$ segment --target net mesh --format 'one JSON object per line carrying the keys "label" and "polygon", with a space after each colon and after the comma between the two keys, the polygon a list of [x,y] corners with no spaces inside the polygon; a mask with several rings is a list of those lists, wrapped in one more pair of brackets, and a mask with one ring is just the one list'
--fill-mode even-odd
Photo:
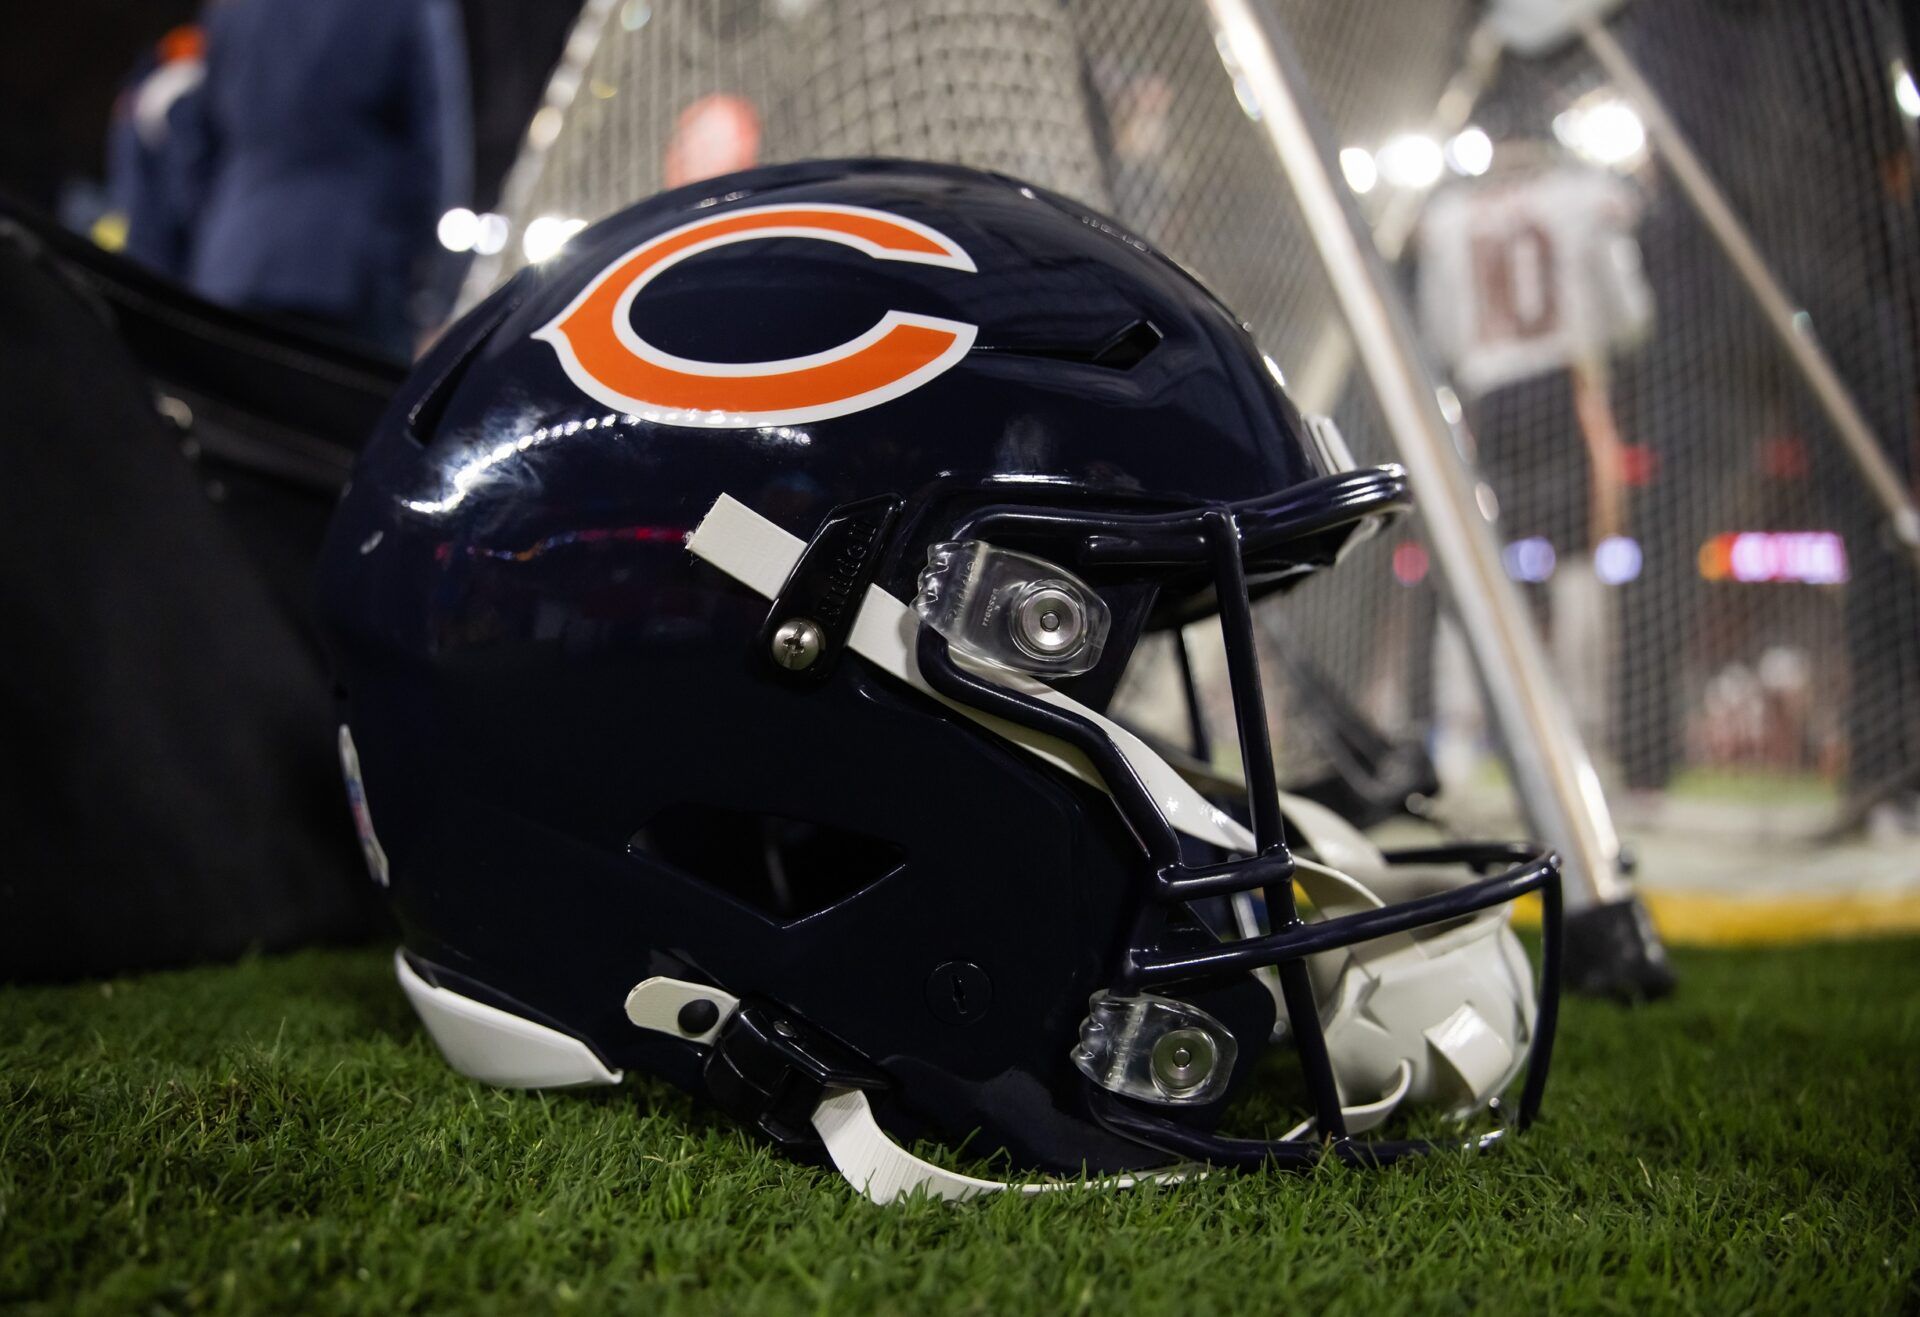
{"label": "net mesh", "polygon": [[[1575,378],[1562,371],[1501,388],[1467,404],[1481,471],[1498,495],[1507,536],[1544,536],[1575,563],[1612,535],[1637,549],[1638,575],[1600,593],[1530,585],[1549,628],[1579,632],[1555,613],[1585,605],[1606,611],[1598,636],[1607,656],[1575,688],[1582,721],[1628,802],[1737,796],[1754,802],[1756,784],[1774,786],[1763,809],[1770,828],[1786,815],[1807,831],[1908,789],[1920,742],[1920,622],[1912,567],[1889,547],[1880,514],[1804,383],[1727,260],[1658,158],[1630,174],[1645,206],[1637,235],[1656,308],[1651,334],[1615,359],[1595,392],[1622,444],[1617,512],[1601,518]],[[1914,208],[1912,118],[1898,108],[1902,44],[1890,11],[1871,3],[1737,4],[1690,1],[1629,7],[1612,28],[1715,178],[1778,279],[1793,293],[1891,459],[1911,483],[1914,469],[1915,321],[1920,255]],[[1554,119],[1611,94],[1599,68],[1577,49],[1543,61],[1508,61],[1478,112],[1493,138],[1551,137]],[[1729,545],[1728,534],[1808,531],[1838,534],[1845,553],[1845,583],[1742,582],[1719,577],[1794,571],[1756,535]]]}
{"label": "net mesh", "polygon": [[[1764,818],[1803,803],[1808,830],[1887,794],[1920,750],[1920,618],[1912,569],[1886,547],[1864,487],[1734,273],[1655,156],[1613,162],[1640,199],[1637,235],[1656,309],[1651,331],[1599,369],[1550,371],[1465,399],[1466,419],[1505,539],[1544,539],[1557,555],[1554,575],[1525,589],[1604,772],[1628,800],[1716,799],[1717,783],[1771,781]],[[1394,447],[1364,376],[1325,356],[1342,332],[1327,279],[1244,91],[1221,58],[1201,0],[619,0],[595,9],[558,103],[537,120],[507,193],[515,240],[539,216],[591,221],[678,180],[686,141],[715,122],[765,162],[839,155],[906,155],[998,169],[1094,202],[1185,264],[1243,315],[1291,381],[1306,376],[1362,461],[1392,460]],[[1898,31],[1877,0],[1800,5],[1669,0],[1629,6],[1612,24],[1816,326],[1892,459],[1911,477],[1914,446],[1917,261],[1911,120],[1898,109]],[[1393,735],[1434,737],[1449,779],[1467,798],[1502,806],[1484,715],[1438,602],[1415,519],[1264,617],[1272,642],[1327,676],[1351,704]],[[1335,141],[1373,153],[1397,135],[1426,130],[1481,18],[1474,0],[1273,0]],[[1472,113],[1502,159],[1556,152],[1555,119],[1612,94],[1599,67],[1577,46],[1537,59],[1506,58]],[[1744,531],[1835,531],[1845,542],[1848,580],[1820,585],[1703,579],[1703,545]],[[1298,781],[1327,767],[1313,736],[1282,736],[1283,773]],[[1361,199],[1376,217],[1407,200],[1385,180]],[[519,255],[516,245],[475,277],[469,295],[510,272]],[[1619,441],[1599,466],[1596,426]]]}

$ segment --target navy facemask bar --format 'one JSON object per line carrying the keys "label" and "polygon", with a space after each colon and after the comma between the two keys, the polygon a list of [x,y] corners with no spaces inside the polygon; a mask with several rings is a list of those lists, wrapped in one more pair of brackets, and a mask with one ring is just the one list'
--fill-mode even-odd
{"label": "navy facemask bar", "polygon": [[[1543,944],[1537,1011],[1514,1128],[1524,1128],[1537,1117],[1551,1058],[1560,986],[1562,898],[1558,856],[1522,845],[1472,843],[1387,853],[1392,864],[1458,864],[1495,874],[1441,893],[1309,923],[1301,919],[1293,893],[1294,860],[1286,842],[1253,632],[1247,565],[1269,568],[1298,564],[1315,540],[1409,506],[1405,475],[1388,465],[1325,477],[1258,500],[1171,513],[1103,514],[1068,508],[995,508],[974,516],[954,538],[1049,542],[1074,567],[1200,570],[1210,576],[1217,601],[1256,846],[1253,855],[1205,866],[1184,863],[1178,838],[1124,754],[1093,722],[992,682],[953,662],[947,640],[931,627],[920,628],[916,658],[928,685],[949,698],[1056,737],[1080,750],[1098,770],[1147,861],[1150,877],[1114,992],[1128,994],[1275,967],[1325,1150],[1346,1162],[1381,1164],[1448,1145],[1425,1140],[1354,1140],[1348,1136],[1306,957],[1461,918],[1536,890],[1543,895]],[[1087,1081],[1092,1114],[1112,1131],[1172,1154],[1220,1165],[1310,1165],[1323,1154],[1319,1142],[1231,1138],[1178,1125]],[[1161,946],[1171,907],[1195,899],[1263,891],[1271,932],[1186,950]],[[1495,1130],[1476,1141],[1483,1148],[1500,1136]]]}

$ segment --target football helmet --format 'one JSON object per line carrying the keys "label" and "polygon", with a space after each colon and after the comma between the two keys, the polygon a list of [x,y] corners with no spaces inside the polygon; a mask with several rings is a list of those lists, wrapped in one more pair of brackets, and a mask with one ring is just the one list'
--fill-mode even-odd
{"label": "football helmet", "polygon": [[[1534,1115],[1546,1077],[1557,997],[1558,861],[1523,844],[1454,845],[1385,856],[1335,815],[1277,789],[1250,605],[1296,584],[1409,502],[1399,467],[1354,467],[1332,426],[1301,417],[1243,325],[1186,273],[1116,222],[1045,190],[961,167],[844,160],[758,169],[657,196],[582,231],[556,256],[518,272],[433,347],[365,450],[323,553],[320,601],[344,701],[340,746],[365,851],[405,934],[397,976],[449,1062],[474,1078],[520,1087],[611,1083],[635,1069],[700,1094],[785,1147],[824,1155],[876,1201],[915,1189],[956,1198],[1005,1186],[938,1167],[902,1146],[919,1138],[1005,1157],[1032,1189],[1216,1167],[1389,1162],[1430,1143],[1362,1135],[1411,1102],[1483,1120],[1445,1144],[1485,1144]],[[1145,638],[1217,614],[1245,783],[1236,791],[1121,724],[1112,700]],[[1282,1137],[1229,1137],[1222,1116],[1294,1056],[1304,1118]],[[1541,991],[1507,923],[1508,902],[1537,889],[1546,905]]]}

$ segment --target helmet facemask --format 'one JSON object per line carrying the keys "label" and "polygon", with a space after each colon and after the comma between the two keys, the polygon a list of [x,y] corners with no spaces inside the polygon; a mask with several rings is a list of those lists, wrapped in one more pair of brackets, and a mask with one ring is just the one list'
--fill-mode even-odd
{"label": "helmet facemask", "polygon": [[[1384,858],[1335,815],[1278,791],[1252,624],[1250,575],[1276,582],[1338,556],[1356,530],[1405,506],[1404,478],[1395,468],[1343,472],[1251,503],[1158,514],[1080,515],[1063,508],[993,508],[972,519],[963,537],[973,562],[990,563],[1006,543],[1050,542],[1050,557],[1024,556],[1035,581],[993,581],[1011,599],[1045,581],[1048,566],[1069,595],[1084,586],[1065,563],[1200,580],[1220,618],[1252,829],[1233,823],[1223,859],[1197,864],[1187,857],[1175,808],[1144,779],[1141,762],[1103,717],[1096,721],[1046,685],[1040,667],[987,634],[952,639],[949,627],[923,626],[917,638],[918,669],[936,693],[1072,745],[1088,758],[1142,846],[1147,877],[1127,951],[1112,988],[1096,997],[1073,1058],[1090,1082],[1090,1107],[1101,1124],[1169,1152],[1219,1163],[1303,1163],[1319,1157],[1322,1139],[1340,1156],[1382,1161],[1428,1148],[1422,1141],[1349,1142],[1349,1136],[1380,1124],[1406,1100],[1441,1104],[1461,1114],[1486,1106],[1531,1061],[1516,1123],[1531,1121],[1543,1089],[1553,1028],[1557,862],[1519,848],[1445,847]],[[1269,981],[1306,1079],[1313,1115],[1281,1140],[1239,1140],[1208,1134],[1160,1113],[1214,1096],[1207,1078],[1236,1053],[1239,1042],[1177,995],[1223,975],[1249,973]],[[1548,1002],[1537,1010],[1523,957],[1499,907],[1531,890],[1543,890],[1549,909]],[[1197,949],[1170,935],[1174,910],[1225,897],[1235,910],[1236,932]],[[1434,883],[1431,865],[1504,866],[1505,871],[1466,885]],[[1288,815],[1313,852],[1335,852],[1324,859],[1296,853],[1287,836]],[[929,568],[936,588],[957,553],[941,545]],[[1435,1017],[1436,988],[1459,1003]],[[994,613],[980,608],[967,616],[989,632]],[[1429,888],[1395,868],[1424,867]],[[1295,897],[1297,883],[1313,902],[1308,918]],[[945,598],[923,605],[945,623]]]}
{"label": "helmet facemask", "polygon": [[[1063,1040],[1087,1083],[1087,1110],[1104,1129],[1173,1156],[1223,1165],[1308,1165],[1328,1150],[1343,1160],[1380,1163],[1437,1146],[1422,1140],[1354,1140],[1412,1100],[1465,1116],[1488,1108],[1523,1067],[1529,1075],[1511,1124],[1531,1121],[1544,1086],[1556,1005],[1558,874],[1554,856],[1516,845],[1446,846],[1384,857],[1332,813],[1278,790],[1252,627],[1250,578],[1270,588],[1335,560],[1357,532],[1405,506],[1405,475],[1391,467],[1337,473],[1250,503],[1119,514],[1059,504],[985,504],[932,537],[913,613],[875,586],[854,635],[872,623],[898,674],[991,729],[1107,791],[1140,849],[1132,925],[1109,986],[1094,995],[1077,1040]],[[1140,738],[1067,692],[1106,672],[1097,688],[1110,693],[1144,623],[1141,583],[1219,612],[1252,828],[1193,788]],[[1188,998],[1253,975],[1274,991],[1278,1028],[1298,1055],[1312,1114],[1281,1140],[1235,1139],[1212,1133],[1244,1043],[1259,1052],[1270,1039],[1242,1039]],[[1546,988],[1537,1006],[1523,954],[1506,925],[1504,905],[1536,889],[1547,904]],[[689,541],[696,554],[731,572],[724,529],[707,524]],[[1498,871],[1465,885],[1434,874],[1447,865]]]}

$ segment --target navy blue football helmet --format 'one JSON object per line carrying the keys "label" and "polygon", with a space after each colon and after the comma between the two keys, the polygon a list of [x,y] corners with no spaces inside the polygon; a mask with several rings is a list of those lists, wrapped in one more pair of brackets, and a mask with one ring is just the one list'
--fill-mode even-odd
{"label": "navy blue football helmet", "polygon": [[[1384,1163],[1432,1144],[1366,1133],[1414,1102],[1479,1120],[1447,1145],[1485,1145],[1538,1109],[1557,1002],[1558,861],[1531,846],[1482,843],[1384,855],[1326,810],[1277,789],[1251,613],[1408,505],[1399,467],[1355,468],[1330,425],[1302,417],[1240,322],[1187,274],[1114,221],[1047,191],[967,168],[843,160],[759,169],[661,195],[596,224],[501,287],[431,350],[365,450],[324,551],[320,597],[343,696],[342,756],[367,857],[405,932],[398,976],[449,1061],[469,1076],[522,1087],[616,1082],[628,1068],[671,1079],[789,1148],[823,1154],[876,1200],[914,1189],[955,1197],[1004,1186],[937,1167],[901,1147],[917,1138],[1005,1156],[1018,1173],[1122,1180],[1180,1167]],[[1121,725],[1113,696],[1147,637],[1217,615],[1245,786]],[[1279,1056],[1297,1058],[1304,1119],[1281,1137],[1229,1137],[1221,1120]],[[1541,989],[1507,924],[1508,902],[1537,889],[1547,905]]]}

